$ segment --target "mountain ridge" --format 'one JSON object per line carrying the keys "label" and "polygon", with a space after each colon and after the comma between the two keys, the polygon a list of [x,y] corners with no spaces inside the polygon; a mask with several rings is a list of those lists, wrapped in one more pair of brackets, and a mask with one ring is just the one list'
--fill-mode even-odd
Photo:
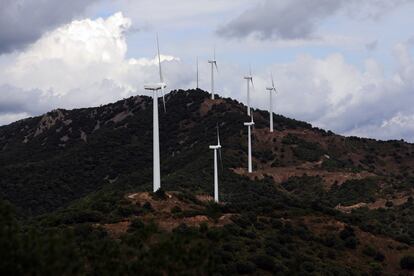
{"label": "mountain ridge", "polygon": [[[247,136],[243,122],[248,120],[244,104],[228,98],[210,99],[209,93],[199,90],[177,90],[167,95],[167,112],[160,111],[161,176],[163,190],[155,194],[149,192],[152,186],[152,101],[151,97],[135,96],[104,106],[71,110],[57,110],[38,117],[30,118],[0,128],[0,220],[13,229],[8,240],[17,240],[18,258],[27,258],[26,254],[40,261],[29,272],[50,269],[41,265],[43,259],[25,247],[24,239],[37,245],[39,239],[52,247],[62,239],[72,243],[67,254],[75,254],[79,270],[86,275],[112,270],[124,275],[140,271],[143,275],[185,273],[195,274],[254,274],[311,275],[318,272],[327,275],[411,275],[399,263],[404,257],[414,253],[414,170],[414,145],[398,141],[383,141],[342,136],[313,127],[309,124],[274,114],[275,133],[270,133],[268,127],[268,111],[254,110],[253,150],[254,172],[247,174]],[[216,141],[216,123],[219,123],[223,153],[223,169],[219,173],[220,182],[219,193],[221,204],[210,203],[213,187],[213,155],[207,146]],[[69,260],[64,256],[49,256],[49,260],[66,267]],[[98,257],[102,244],[110,246],[116,254],[108,252]],[[15,206],[17,213],[10,212],[5,199]],[[66,269],[52,266],[50,273],[62,272]],[[24,229],[34,229],[34,238]],[[214,243],[214,250],[204,250]],[[176,255],[166,247],[181,253]]]}

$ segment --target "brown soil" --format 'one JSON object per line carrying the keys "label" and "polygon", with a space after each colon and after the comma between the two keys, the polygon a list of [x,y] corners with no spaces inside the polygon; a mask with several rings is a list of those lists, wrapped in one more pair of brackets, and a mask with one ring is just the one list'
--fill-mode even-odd
{"label": "brown soil", "polygon": [[[160,228],[167,231],[171,231],[175,228],[182,224],[193,227],[198,227],[200,224],[205,223],[210,227],[221,227],[227,224],[231,223],[232,214],[224,214],[216,220],[202,214],[206,208],[205,203],[213,200],[212,196],[204,195],[198,195],[196,199],[200,200],[200,205],[189,201],[181,200],[176,192],[170,192],[166,193],[167,198],[162,200],[154,199],[149,192],[128,194],[126,197],[132,204],[137,204],[141,206],[146,203],[150,203],[152,207],[152,211],[138,217],[145,222],[154,221]],[[135,217],[131,217],[122,222],[114,224],[103,225],[111,235],[118,236],[127,231],[130,221]],[[174,207],[178,207],[181,211],[176,213],[171,212]],[[192,214],[185,211],[194,211],[194,214]]]}
{"label": "brown soil", "polygon": [[221,99],[217,99],[213,100],[209,98],[206,98],[202,104],[201,103],[200,110],[200,115],[203,116],[207,115],[207,113],[211,110],[213,105],[225,103],[225,100]]}
{"label": "brown soil", "polygon": [[[325,188],[328,190],[335,184],[340,185],[348,180],[357,179],[363,179],[374,175],[374,174],[367,172],[354,173],[350,172],[332,172],[318,169],[314,167],[312,169],[312,163],[306,164],[297,166],[283,167],[270,167],[260,168],[249,175],[246,168],[236,168],[232,170],[238,174],[247,176],[254,180],[257,176],[258,179],[263,179],[265,175],[271,176],[276,183],[282,183],[286,181],[291,177],[297,176],[300,177],[305,175],[310,176],[319,176],[323,179],[325,184]],[[318,165],[315,163],[316,167]]]}
{"label": "brown soil", "polygon": [[412,197],[414,193],[413,192],[409,193],[405,192],[406,193],[399,193],[395,194],[393,198],[386,199],[382,198],[377,199],[375,202],[369,203],[361,202],[353,205],[347,206],[345,206],[339,205],[335,207],[338,210],[345,213],[349,213],[354,209],[356,209],[366,207],[372,210],[374,210],[382,208],[388,208],[386,205],[387,202],[391,202],[394,204],[391,206],[398,206],[402,205],[406,203],[410,197]]}
{"label": "brown soil", "polygon": [[123,234],[127,231],[130,224],[130,221],[126,220],[127,221],[123,221],[116,223],[110,224],[106,224],[102,225],[105,230],[106,228],[106,230],[111,237],[117,238]]}
{"label": "brown soil", "polygon": [[201,201],[204,202],[209,202],[214,200],[214,198],[212,196],[208,195],[196,195],[196,198]]}

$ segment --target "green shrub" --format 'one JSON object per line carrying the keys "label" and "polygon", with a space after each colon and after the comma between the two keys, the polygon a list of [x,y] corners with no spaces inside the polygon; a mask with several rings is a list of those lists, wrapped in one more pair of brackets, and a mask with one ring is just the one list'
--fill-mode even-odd
{"label": "green shrub", "polygon": [[306,271],[306,272],[310,273],[314,272],[315,268],[315,266],[312,262],[306,261],[304,262],[303,262],[301,266],[301,270]]}
{"label": "green shrub", "polygon": [[254,273],[256,271],[256,267],[254,263],[248,261],[246,262],[238,262],[236,265],[237,272],[240,274],[247,274]]}
{"label": "green shrub", "polygon": [[199,231],[202,233],[206,233],[207,232],[209,227],[208,226],[207,222],[204,222],[200,223],[199,227]]}
{"label": "green shrub", "polygon": [[408,256],[403,256],[400,261],[400,267],[403,269],[410,270],[414,270],[414,256],[410,255],[406,255]]}
{"label": "green shrub", "polygon": [[132,220],[129,226],[130,229],[141,229],[145,227],[145,225],[141,219],[137,218],[136,218]]}
{"label": "green shrub", "polygon": [[264,255],[257,255],[259,256],[255,256],[252,261],[260,268],[271,272],[275,272],[276,266],[274,260],[270,256]]}
{"label": "green shrub", "polygon": [[373,263],[375,262],[371,263],[370,264],[370,275],[375,276],[381,276],[383,272],[383,267],[378,263]]}
{"label": "green shrub", "polygon": [[178,206],[173,206],[175,207],[171,208],[171,212],[172,214],[176,214],[182,212],[182,209]]}
{"label": "green shrub", "polygon": [[376,261],[383,262],[385,260],[385,256],[382,252],[378,251],[377,251],[374,258]]}
{"label": "green shrub", "polygon": [[370,245],[368,245],[364,247],[362,251],[364,255],[371,257],[374,257],[377,253],[376,249]]}
{"label": "green shrub", "polygon": [[349,237],[345,239],[345,246],[351,249],[355,249],[357,247],[358,241],[356,238],[357,237]]}
{"label": "green shrub", "polygon": [[340,231],[340,237],[342,240],[346,240],[349,237],[354,237],[355,235],[354,230],[351,226],[347,225],[346,225],[344,229]]}

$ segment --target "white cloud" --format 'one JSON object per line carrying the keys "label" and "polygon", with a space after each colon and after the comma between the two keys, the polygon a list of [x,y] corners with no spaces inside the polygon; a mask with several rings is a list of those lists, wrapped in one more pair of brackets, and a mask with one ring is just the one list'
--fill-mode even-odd
{"label": "white cloud", "polygon": [[[412,119],[414,118],[414,69],[414,63],[409,51],[410,43],[401,43],[395,47],[395,53],[399,66],[392,74],[384,74],[385,68],[372,58],[365,61],[365,67],[361,69],[348,63],[341,54],[333,54],[320,59],[305,55],[299,57],[293,62],[285,64],[276,64],[267,69],[274,73],[278,89],[280,93],[276,98],[276,112],[292,117],[310,122],[317,126],[335,131],[343,134],[390,139],[398,139],[403,138],[414,142],[414,132]],[[260,92],[254,103],[263,108],[267,108],[267,94],[263,92],[266,84],[270,82],[268,75],[261,73],[257,78],[256,87]]]}
{"label": "white cloud", "polygon": [[[0,62],[0,123],[5,123],[24,116],[39,114],[58,107],[69,108],[91,106],[116,101],[123,97],[144,93],[142,87],[145,82],[153,82],[158,80],[157,58],[153,57],[126,58],[128,47],[124,34],[131,26],[131,21],[119,12],[106,19],[79,20],[60,27],[48,33],[22,53],[13,55]],[[256,91],[252,92],[254,106],[267,108],[268,98],[265,88],[270,82],[269,74],[272,70],[280,93],[275,99],[277,113],[303,120],[340,133],[383,138],[403,138],[413,141],[414,131],[411,121],[414,115],[414,63],[410,50],[413,44],[410,40],[395,46],[394,54],[398,67],[392,74],[379,62],[374,59],[366,59],[364,68],[360,68],[348,62],[343,54],[337,53],[318,58],[303,54],[298,56],[293,61],[274,64],[263,70],[254,69]],[[236,64],[224,62],[219,59],[219,72],[216,76],[217,89],[221,95],[231,97],[245,102],[245,83],[241,77],[248,71]],[[187,64],[177,57],[162,51],[163,47],[161,38],[161,46],[164,74],[170,89],[195,87],[195,64]],[[210,71],[207,63],[200,60],[201,87],[208,90],[210,86]]]}
{"label": "white cloud", "polygon": [[396,115],[384,121],[380,124],[370,124],[355,128],[345,134],[347,135],[367,137],[386,140],[389,139],[394,139],[398,140],[401,139],[405,139],[412,142],[414,140],[413,136],[414,132],[414,114],[405,115],[401,113],[397,113]]}
{"label": "white cloud", "polygon": [[105,78],[113,78],[120,74],[126,65],[125,58],[127,47],[123,33],[131,25],[130,20],[124,17],[120,12],[105,20],[100,18],[96,20],[85,19],[62,26],[51,32],[46,34],[39,40],[18,56],[14,65],[5,70],[5,80],[26,89],[38,88],[45,90],[53,89],[57,93],[61,95],[72,89],[85,86]]}
{"label": "white cloud", "polygon": [[3,125],[8,124],[8,123],[17,121],[25,118],[30,117],[30,114],[26,113],[22,112],[24,113],[0,113],[0,126]]}
{"label": "white cloud", "polygon": [[[29,114],[39,114],[55,107],[70,108],[97,105],[110,102],[142,92],[144,83],[158,81],[158,61],[155,57],[150,59],[146,58],[126,59],[127,48],[125,33],[131,26],[131,21],[119,12],[105,19],[99,18],[95,20],[87,19],[74,21],[43,35],[39,40],[12,59],[8,59],[0,70],[0,114],[8,114],[12,112],[25,112]],[[179,64],[179,59],[169,55],[160,55],[164,67],[176,68]],[[174,78],[181,82],[180,72]],[[167,72],[166,77],[168,81],[171,74]],[[16,118],[6,115],[10,119]],[[7,122],[4,118],[1,122]],[[171,72],[180,71],[176,69]],[[172,86],[176,82],[171,82]]]}

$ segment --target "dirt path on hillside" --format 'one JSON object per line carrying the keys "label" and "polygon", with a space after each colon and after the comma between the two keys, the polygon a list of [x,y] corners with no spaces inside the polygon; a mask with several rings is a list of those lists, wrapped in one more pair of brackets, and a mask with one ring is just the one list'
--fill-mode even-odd
{"label": "dirt path on hillside", "polygon": [[272,177],[275,182],[279,184],[285,182],[290,178],[295,176],[300,177],[305,176],[318,176],[322,178],[325,184],[325,188],[329,190],[334,184],[340,185],[349,180],[359,179],[363,179],[368,177],[375,176],[374,174],[367,172],[351,173],[353,172],[331,172],[323,170],[318,169],[312,166],[316,164],[309,163],[302,166],[280,167],[273,167],[262,168],[255,171],[251,174],[247,173],[247,169],[243,168],[236,168],[232,170],[239,175],[247,176],[252,179],[258,178],[259,179],[263,179],[266,175]]}

